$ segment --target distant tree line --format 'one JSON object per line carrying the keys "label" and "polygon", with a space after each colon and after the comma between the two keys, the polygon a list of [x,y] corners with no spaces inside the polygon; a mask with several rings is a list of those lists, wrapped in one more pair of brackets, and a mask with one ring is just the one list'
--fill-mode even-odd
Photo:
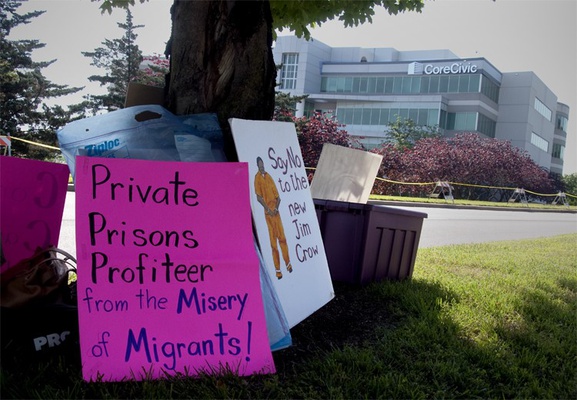
{"label": "distant tree line", "polygon": [[[38,40],[10,40],[10,34],[15,27],[32,23],[34,19],[42,15],[45,11],[35,11],[22,14],[17,11],[23,2],[15,0],[0,0],[0,135],[8,135],[16,139],[12,141],[12,155],[20,157],[44,160],[52,160],[60,157],[56,131],[70,121],[117,109],[123,108],[128,82],[135,81],[164,87],[164,76],[168,69],[167,61],[157,55],[143,56],[136,42],[137,38],[136,30],[144,25],[134,25],[130,9],[126,9],[126,19],[124,23],[117,23],[124,33],[121,38],[104,40],[101,47],[82,54],[91,59],[91,64],[101,69],[104,74],[87,77],[88,81],[97,82],[107,89],[104,95],[86,95],[81,102],[64,107],[60,105],[49,105],[50,100],[79,92],[84,87],[72,87],[53,83],[44,76],[43,70],[58,60],[37,62],[32,59],[33,51],[46,46]],[[49,146],[45,147],[31,145],[18,139]],[[142,68],[143,60],[147,66]]]}
{"label": "distant tree line", "polygon": [[[43,14],[43,11],[36,11],[24,14],[17,14],[17,8],[21,5],[21,1],[7,0],[0,0],[0,135],[19,137],[53,146],[57,146],[55,130],[67,122],[76,110],[74,109],[67,110],[60,106],[48,106],[46,100],[78,92],[81,88],[55,84],[49,80],[43,75],[42,70],[55,62],[56,60],[37,62],[32,59],[32,52],[45,46],[37,40],[19,40],[15,41],[7,39],[11,32],[16,26],[28,24],[35,18]],[[20,141],[12,140],[12,153],[17,156],[39,159],[49,159],[55,157],[60,152],[41,147],[31,147]]]}
{"label": "distant tree line", "polygon": [[[543,194],[552,194],[558,190],[557,183],[547,171],[536,164],[527,153],[514,146],[508,141],[490,138],[484,138],[474,133],[461,133],[451,138],[439,137],[419,139],[412,147],[398,147],[393,143],[385,144],[374,151],[384,157],[379,173],[381,177],[385,177],[393,181],[420,183],[441,181],[459,183],[465,185],[454,185],[454,198],[493,201],[507,201],[511,195],[511,189],[520,188]],[[403,185],[380,181],[375,184],[373,191],[378,194],[424,196],[432,191],[432,186]]]}

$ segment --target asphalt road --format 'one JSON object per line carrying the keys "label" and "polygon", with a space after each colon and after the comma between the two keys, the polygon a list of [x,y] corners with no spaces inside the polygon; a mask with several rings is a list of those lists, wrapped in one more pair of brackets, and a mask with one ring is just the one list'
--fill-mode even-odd
{"label": "asphalt road", "polygon": [[[577,213],[567,212],[540,212],[531,210],[523,211],[494,210],[490,209],[471,209],[448,207],[436,207],[392,206],[388,204],[385,206],[404,209],[410,211],[427,214],[427,218],[423,219],[423,225],[419,244],[420,248],[441,246],[454,244],[475,243],[532,238],[546,237],[570,233],[577,233]],[[68,192],[67,195],[60,236],[59,247],[75,255],[76,251],[75,236],[75,192]]]}
{"label": "asphalt road", "polygon": [[504,210],[480,209],[463,209],[459,208],[395,206],[393,207],[427,214],[427,218],[423,220],[423,225],[419,247],[424,248],[456,244],[475,243],[547,237],[571,233],[577,233],[577,213],[567,212],[510,211]]}

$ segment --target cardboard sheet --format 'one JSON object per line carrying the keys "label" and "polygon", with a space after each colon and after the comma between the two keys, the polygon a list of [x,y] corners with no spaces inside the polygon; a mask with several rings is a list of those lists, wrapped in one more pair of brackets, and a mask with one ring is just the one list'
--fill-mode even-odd
{"label": "cardboard sheet", "polygon": [[323,147],[310,189],[313,198],[328,200],[342,201],[366,204],[368,200],[382,160],[382,156],[362,150],[349,148],[326,143]]}

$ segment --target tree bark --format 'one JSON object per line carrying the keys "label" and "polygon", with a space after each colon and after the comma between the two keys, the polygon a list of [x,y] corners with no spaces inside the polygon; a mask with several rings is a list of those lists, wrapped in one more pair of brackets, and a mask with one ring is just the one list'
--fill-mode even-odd
{"label": "tree bark", "polygon": [[171,38],[168,48],[170,53],[170,75],[167,96],[167,108],[177,115],[212,112],[218,115],[225,142],[225,152],[230,160],[237,160],[227,119],[232,117],[259,120],[270,120],[273,116],[276,74],[276,69],[272,54],[272,17],[268,0],[264,1],[220,0],[206,1],[198,0],[175,0],[172,9],[173,20]]}

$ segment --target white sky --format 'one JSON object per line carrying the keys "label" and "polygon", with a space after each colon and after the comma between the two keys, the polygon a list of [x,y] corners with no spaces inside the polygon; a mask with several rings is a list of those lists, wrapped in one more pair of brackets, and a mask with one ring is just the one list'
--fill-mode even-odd
{"label": "white sky", "polygon": [[[565,151],[564,174],[577,172],[577,0],[426,0],[422,13],[407,13],[391,16],[383,9],[378,9],[372,23],[353,28],[344,28],[340,22],[331,21],[311,31],[313,37],[333,47],[391,47],[402,50],[448,49],[462,58],[484,57],[502,72],[533,71],[558,97],[558,101],[570,106],[567,146]],[[100,15],[99,4],[86,0],[30,0],[17,11],[42,10],[48,11],[27,25],[21,26],[12,32],[10,39],[37,39],[46,44],[45,48],[34,52],[34,58],[39,61],[58,59],[55,63],[43,72],[54,83],[72,86],[87,86],[92,93],[100,90],[88,81],[88,76],[103,73],[89,65],[90,59],[82,56],[80,52],[94,50],[105,39],[116,39],[125,33],[117,27],[117,22],[125,22],[125,13],[118,9],[111,14]],[[145,26],[137,30],[137,42],[144,54],[162,54],[170,33],[170,12],[171,0],[152,0],[133,8],[134,24]],[[77,99],[61,101],[68,103]],[[291,34],[285,31],[280,34]]]}

